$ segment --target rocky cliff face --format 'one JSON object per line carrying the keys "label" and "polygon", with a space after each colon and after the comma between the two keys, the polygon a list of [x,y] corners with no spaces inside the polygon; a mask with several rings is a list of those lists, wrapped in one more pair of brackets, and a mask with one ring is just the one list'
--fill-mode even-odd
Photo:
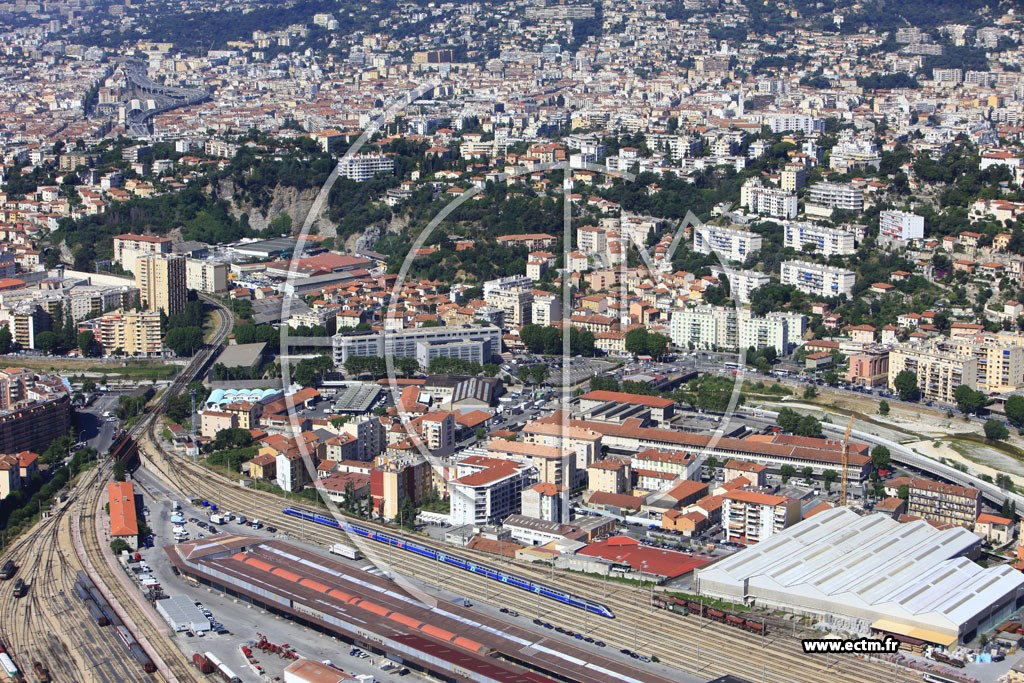
{"label": "rocky cliff face", "polygon": [[[236,203],[234,195],[235,189],[234,184],[229,181],[222,181],[218,187],[218,193],[220,197],[231,202],[233,216],[240,216],[244,213],[248,214],[250,226],[254,229],[261,231],[267,228],[272,220],[283,214],[287,214],[292,220],[293,232],[298,233],[312,208],[318,193],[319,189],[298,190],[292,187],[277,186],[273,189],[269,206],[265,209],[256,208],[243,203]],[[327,218],[326,200],[311,228],[319,235],[336,236],[336,225]]]}

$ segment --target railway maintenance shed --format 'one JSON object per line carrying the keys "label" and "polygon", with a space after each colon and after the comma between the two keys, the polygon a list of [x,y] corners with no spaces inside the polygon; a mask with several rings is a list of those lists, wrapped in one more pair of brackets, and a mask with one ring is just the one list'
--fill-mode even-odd
{"label": "railway maintenance shed", "polygon": [[858,515],[847,508],[834,508],[820,513],[696,573],[696,585],[701,595],[818,616],[846,631],[888,633],[945,646],[972,640],[978,632],[1001,622],[1024,604],[1024,575],[1006,565],[984,568],[969,559],[978,549],[982,540],[962,526],[939,530],[922,519],[901,524],[885,514]]}
{"label": "railway maintenance shed", "polygon": [[597,652],[487,616],[467,607],[408,592],[396,583],[285,542],[242,535],[222,534],[215,537],[163,547],[169,558],[186,578],[222,591],[262,609],[287,616],[291,621],[320,631],[446,681],[492,680],[531,683],[557,679],[599,683],[641,682],[670,683],[664,678],[605,657]]}

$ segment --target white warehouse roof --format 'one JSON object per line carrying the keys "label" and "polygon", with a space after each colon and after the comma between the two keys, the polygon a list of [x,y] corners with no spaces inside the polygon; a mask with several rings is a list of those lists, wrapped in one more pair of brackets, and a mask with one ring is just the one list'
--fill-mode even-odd
{"label": "white warehouse roof", "polygon": [[724,560],[696,572],[697,585],[702,593],[816,614],[841,616],[905,628],[908,635],[920,629],[954,640],[973,635],[974,630],[1006,616],[1018,600],[1024,601],[1024,575],[1007,566],[984,568],[963,556],[980,543],[980,539],[964,527],[939,530],[922,520],[901,524],[885,514],[859,515],[846,508],[836,508],[818,514]]}

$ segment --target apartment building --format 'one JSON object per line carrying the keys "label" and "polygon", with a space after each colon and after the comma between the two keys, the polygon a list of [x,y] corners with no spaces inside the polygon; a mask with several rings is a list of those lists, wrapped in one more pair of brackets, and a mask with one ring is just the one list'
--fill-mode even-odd
{"label": "apartment building", "polygon": [[1001,343],[995,337],[967,338],[954,336],[947,339],[936,340],[935,345],[938,349],[964,357],[973,357],[977,360],[976,389],[989,394],[1011,392],[1024,384],[1024,346]]}
{"label": "apartment building", "polygon": [[[834,209],[857,211],[863,211],[863,194],[861,190],[851,185],[841,183],[819,182],[809,186],[807,199],[808,205],[806,209],[808,214],[830,216]],[[812,208],[817,206],[819,210]]]}
{"label": "apartment building", "polygon": [[626,461],[615,458],[608,458],[591,463],[587,468],[588,490],[616,494],[621,494],[628,490],[631,477],[631,465]]}
{"label": "apartment building", "polygon": [[508,329],[525,325],[531,323],[532,306],[534,297],[532,289],[526,288],[519,289],[496,289],[486,294],[485,299],[487,305],[500,310],[504,312],[504,327]]}
{"label": "apartment building", "polygon": [[762,238],[759,234],[739,228],[714,226],[706,224],[694,227],[694,251],[704,254],[715,253],[724,260],[743,262],[747,257],[758,253],[762,246]]}
{"label": "apartment building", "polygon": [[187,298],[186,275],[186,258],[180,255],[165,253],[153,253],[139,256],[136,261],[136,285],[139,289],[141,305],[148,310],[158,312],[162,311],[168,315],[180,313],[184,308]]}
{"label": "apartment building", "polygon": [[209,294],[222,294],[228,291],[228,274],[229,268],[228,264],[207,260],[186,258],[186,285],[187,289],[193,290]]}
{"label": "apartment building", "polygon": [[880,211],[879,222],[880,235],[890,238],[899,240],[922,239],[924,235],[924,218],[913,213],[893,210]]}
{"label": "apartment building", "polygon": [[526,488],[522,491],[521,500],[521,515],[528,517],[554,523],[567,524],[570,519],[569,489],[564,486],[560,487],[552,484],[539,483]]}
{"label": "apartment building", "polygon": [[706,349],[723,348],[735,348],[739,339],[737,318],[735,309],[724,307],[702,306],[698,307],[673,310],[670,320],[670,335],[674,344],[682,348]]}
{"label": "apartment building", "polygon": [[575,479],[575,452],[567,448],[548,446],[542,444],[500,440],[491,441],[487,451],[490,456],[514,461],[532,468],[536,475],[538,482],[554,484],[560,486],[571,486]]}
{"label": "apartment building", "polygon": [[839,141],[833,148],[830,155],[830,168],[845,173],[860,167],[868,167],[878,169],[881,162],[881,155],[872,138],[855,138],[850,137]]}
{"label": "apartment building", "polygon": [[119,264],[124,270],[134,274],[136,270],[136,261],[139,256],[150,254],[170,253],[173,245],[171,238],[144,235],[122,234],[113,238],[113,262]]}
{"label": "apartment building", "polygon": [[801,520],[800,500],[791,498],[740,489],[722,494],[722,526],[726,534],[726,541],[750,545],[767,539]]}
{"label": "apartment building", "polygon": [[601,435],[592,430],[548,424],[529,423],[521,429],[525,443],[533,443],[556,448],[566,449],[575,453],[573,487],[584,485],[589,465],[597,460],[601,452]]}
{"label": "apartment building", "polygon": [[81,323],[77,326],[80,332],[87,331],[93,332],[96,343],[102,346],[105,354],[110,355],[118,351],[128,356],[149,357],[161,357],[164,352],[159,312],[147,311],[133,311],[117,310]]}
{"label": "apartment building", "polygon": [[781,312],[772,312],[763,317],[750,317],[745,310],[740,316],[739,323],[739,348],[746,349],[752,348],[759,349],[769,347],[774,348],[779,355],[786,355],[801,340],[806,329],[807,317],[801,314]]}
{"label": "apartment building", "polygon": [[386,444],[386,436],[384,428],[377,416],[365,416],[360,419],[351,420],[341,426],[341,433],[356,438],[355,459],[362,461],[371,461],[379,455],[384,452]]}
{"label": "apartment building", "polygon": [[631,458],[631,465],[635,471],[642,470],[666,474],[688,480],[696,480],[699,476],[703,460],[698,453],[679,451],[670,451],[650,448],[639,452]]}
{"label": "apartment building", "polygon": [[378,458],[379,465],[370,471],[370,491],[373,511],[378,516],[388,520],[399,518],[401,509],[406,499],[410,500],[413,505],[417,505],[426,498],[433,487],[434,473],[430,461],[417,457],[410,458],[401,457],[385,460]]}
{"label": "apartment building", "polygon": [[372,178],[379,172],[392,172],[394,168],[394,162],[392,158],[381,154],[357,154],[350,157],[344,157],[338,161],[337,167],[340,175],[353,181],[364,181]]}
{"label": "apartment building", "polygon": [[[722,271],[728,279],[730,292],[731,296],[737,301],[741,303],[750,303],[750,293],[759,287],[770,284],[771,280],[769,274],[748,270],[731,270],[727,272]],[[713,272],[716,270],[712,268]]]}
{"label": "apartment building", "polygon": [[424,344],[469,341],[477,341],[484,342],[485,362],[501,353],[501,328],[490,326],[468,326],[431,327],[363,332],[343,332],[332,336],[333,357],[336,364],[341,365],[351,356],[373,356],[416,357],[418,343]]}
{"label": "apartment building", "polygon": [[577,249],[587,255],[602,255],[606,253],[607,249],[607,235],[605,229],[600,227],[587,226],[583,226],[577,229]]}
{"label": "apartment building", "polygon": [[498,524],[507,517],[520,511],[523,491],[534,482],[531,469],[522,463],[494,458],[482,458],[493,462],[483,467],[460,462],[457,467],[458,477],[448,483],[450,502],[450,522],[453,526]]}
{"label": "apartment building", "polygon": [[836,228],[827,227],[807,222],[789,222],[784,227],[784,246],[800,251],[804,250],[805,245],[813,245],[815,253],[827,256],[854,254],[856,250],[854,236],[851,232]]}
{"label": "apartment building", "polygon": [[805,167],[801,164],[789,164],[784,167],[780,173],[780,189],[788,193],[796,193],[805,186],[807,173]]}
{"label": "apartment building", "polygon": [[768,116],[765,118],[763,123],[768,126],[772,133],[778,133],[786,131],[793,131],[808,134],[825,131],[825,123],[823,119],[797,114],[781,113]]}
{"label": "apartment building", "polygon": [[894,382],[899,373],[906,370],[916,373],[918,388],[923,398],[950,404],[955,402],[954,391],[959,385],[965,385],[977,390],[978,360],[973,356],[965,356],[942,350],[931,344],[919,343],[915,344],[900,344],[889,351],[888,386],[894,389]]}
{"label": "apartment building", "polygon": [[862,352],[848,355],[848,370],[845,376],[846,381],[854,385],[870,388],[887,384],[888,379],[889,351],[883,347],[876,349],[867,349]]}
{"label": "apartment building", "polygon": [[40,333],[51,330],[52,318],[45,308],[36,303],[30,302],[21,302],[11,307],[0,310],[0,320],[6,320],[8,329],[14,342],[24,349],[30,349],[35,348],[36,338]]}
{"label": "apartment building", "polygon": [[741,206],[756,214],[772,216],[782,218],[795,218],[798,212],[798,202],[797,195],[793,192],[777,188],[765,187],[757,176],[747,180],[741,188]]}
{"label": "apartment building", "polygon": [[437,411],[426,414],[421,419],[420,429],[424,442],[433,455],[444,456],[454,453],[455,441],[455,424],[454,413],[445,411]]}
{"label": "apartment building", "polygon": [[543,326],[549,326],[561,320],[562,316],[562,311],[561,296],[557,294],[542,294],[535,291],[531,307],[531,319],[532,323]]}
{"label": "apartment building", "polygon": [[981,509],[980,492],[976,489],[911,477],[907,483],[909,491],[907,502],[907,514],[938,522],[973,527]]}
{"label": "apartment building", "polygon": [[781,263],[781,283],[785,285],[793,285],[803,292],[824,297],[834,297],[842,294],[849,296],[852,290],[856,277],[854,272],[843,268],[799,260],[792,260]]}

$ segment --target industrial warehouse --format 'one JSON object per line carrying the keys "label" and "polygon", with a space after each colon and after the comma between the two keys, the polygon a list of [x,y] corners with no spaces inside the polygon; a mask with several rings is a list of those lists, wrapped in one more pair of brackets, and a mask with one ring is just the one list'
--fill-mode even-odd
{"label": "industrial warehouse", "polygon": [[163,548],[184,576],[302,624],[446,681],[545,681],[553,679],[609,683],[617,681],[665,680],[585,650],[484,615],[457,604],[442,603],[433,609],[389,581],[280,541],[271,541],[243,535],[225,535]]}
{"label": "industrial warehouse", "polygon": [[695,572],[700,594],[819,617],[854,633],[871,631],[948,647],[974,638],[977,632],[1003,621],[1024,604],[1024,575],[1007,565],[984,568],[967,558],[980,548],[981,539],[962,526],[940,530],[922,519],[902,524],[883,514],[859,515],[847,508],[835,508],[818,514],[716,564]]}

